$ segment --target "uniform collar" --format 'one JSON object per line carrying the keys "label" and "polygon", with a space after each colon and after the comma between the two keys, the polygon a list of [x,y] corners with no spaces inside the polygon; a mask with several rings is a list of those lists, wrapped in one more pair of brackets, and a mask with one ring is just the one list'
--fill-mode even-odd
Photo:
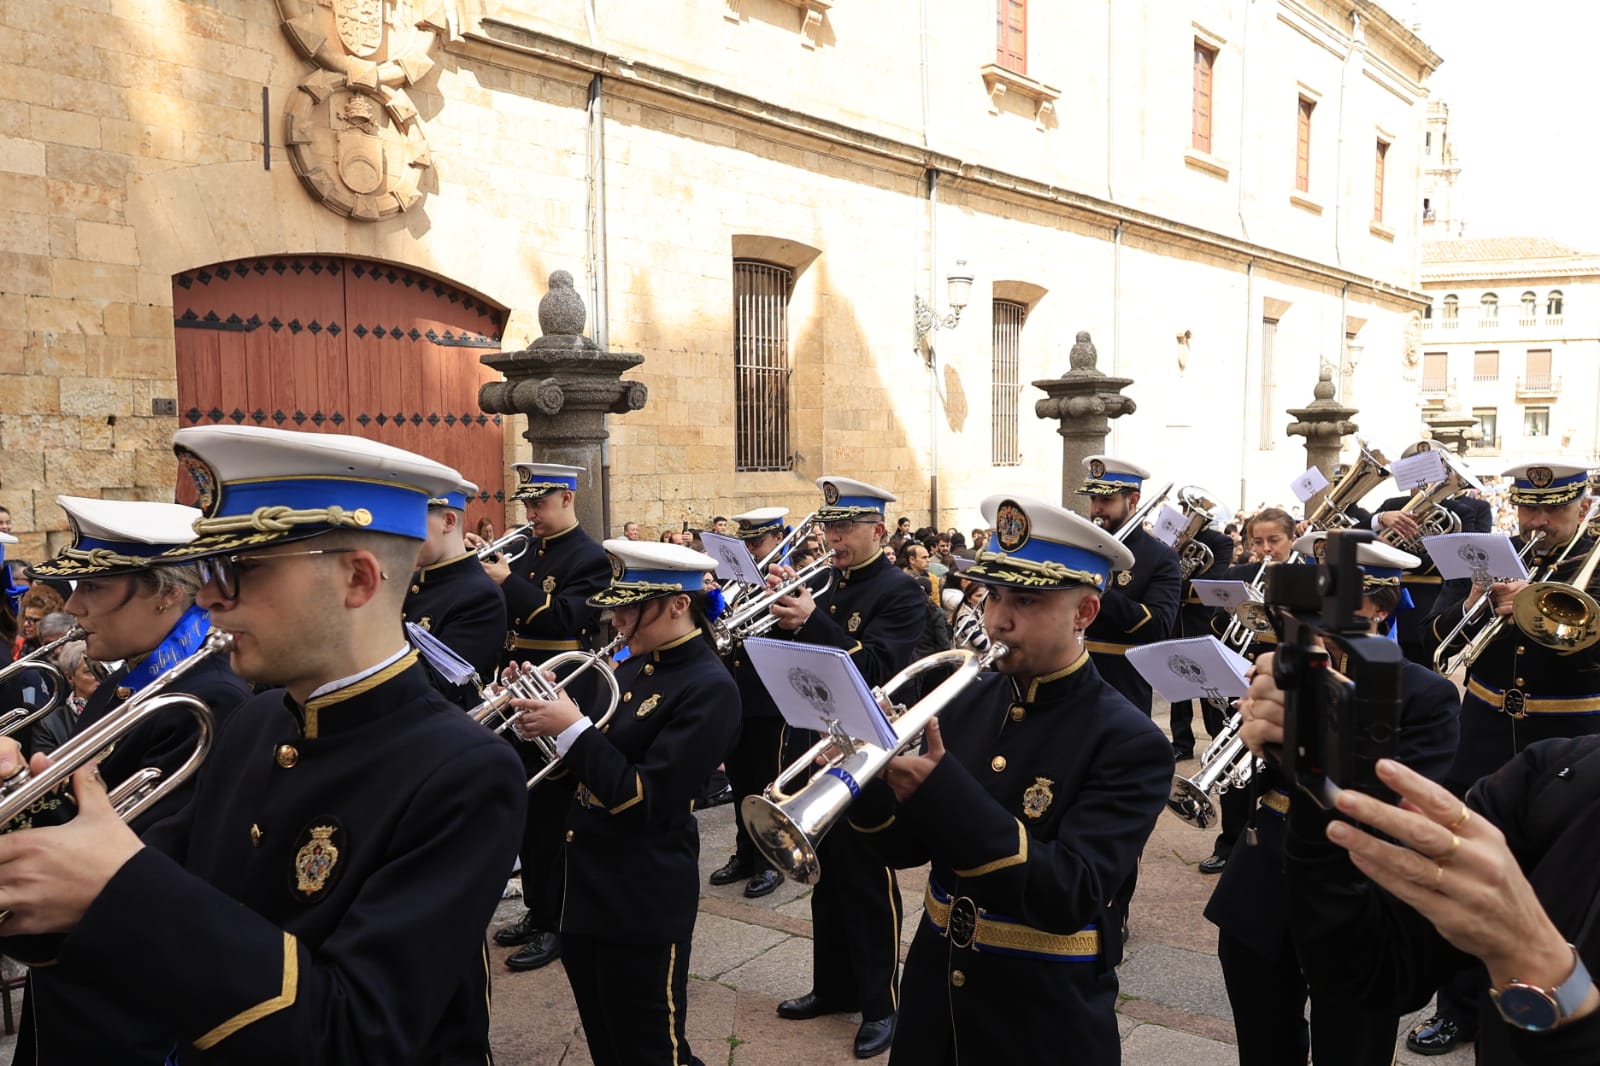
{"label": "uniform collar", "polygon": [[476,560],[476,552],[467,551],[461,554],[418,569],[415,578],[415,583],[419,585],[426,584],[430,576],[436,580],[446,577],[454,568],[465,564],[470,560]]}
{"label": "uniform collar", "polygon": [[581,523],[574,523],[573,525],[559,532],[547,535],[540,538],[541,542],[546,545],[566,537],[581,528]]}
{"label": "uniform collar", "polygon": [[867,568],[871,567],[876,563],[884,559],[883,551],[881,546],[872,557],[860,563],[843,569],[843,573],[848,576],[854,576],[865,571]]}
{"label": "uniform collar", "polygon": [[1062,697],[1079,679],[1081,669],[1091,660],[1086,648],[1077,660],[1068,666],[1052,673],[1031,679],[1024,690],[1013,678],[1013,687],[1018,691],[1020,701],[1029,704],[1055,701]]}
{"label": "uniform collar", "polygon": [[[376,713],[392,709],[405,702],[407,698],[398,691],[389,692],[392,683],[408,674],[418,662],[418,652],[408,645],[380,663],[358,673],[320,687],[308,699],[302,709],[285,694],[286,703],[301,721],[303,734],[309,739],[352,728]],[[420,674],[423,684],[427,684],[426,674]]]}
{"label": "uniform collar", "polygon": [[656,663],[669,663],[679,661],[689,656],[693,651],[693,642],[702,637],[701,631],[696,629],[670,642],[655,649],[651,654],[652,661]]}

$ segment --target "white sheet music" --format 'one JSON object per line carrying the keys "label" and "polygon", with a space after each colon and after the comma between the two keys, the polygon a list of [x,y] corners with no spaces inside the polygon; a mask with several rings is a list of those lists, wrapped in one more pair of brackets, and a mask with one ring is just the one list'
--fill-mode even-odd
{"label": "white sheet music", "polygon": [[755,585],[764,584],[764,578],[745,543],[736,538],[703,530],[699,536],[706,553],[719,561],[715,572],[718,580],[723,582],[732,581]]}
{"label": "white sheet music", "polygon": [[1293,481],[1290,486],[1296,497],[1301,503],[1305,503],[1312,496],[1329,485],[1329,481],[1319,468],[1312,467]]}
{"label": "white sheet music", "polygon": [[1247,659],[1223,645],[1214,635],[1168,641],[1127,649],[1126,658],[1163,698],[1171,702],[1197,698],[1225,699],[1242,697],[1249,687],[1245,677],[1251,665]]}
{"label": "white sheet music", "polygon": [[786,721],[797,728],[828,732],[830,720],[837,721],[847,736],[891,749],[898,746],[898,735],[848,654],[841,649],[768,638],[749,638],[743,643],[748,656]]}
{"label": "white sheet music", "polygon": [[1162,505],[1150,531],[1154,537],[1169,546],[1175,546],[1176,539],[1188,525],[1188,521],[1180,511],[1168,505]]}
{"label": "white sheet music", "polygon": [[1446,475],[1446,466],[1442,453],[1429,449],[1400,460],[1391,465],[1391,469],[1396,485],[1403,490],[1414,490],[1423,486],[1443,481]]}
{"label": "white sheet music", "polygon": [[1252,586],[1241,580],[1195,580],[1190,584],[1200,602],[1207,606],[1218,607],[1230,611],[1242,604],[1260,598]]}
{"label": "white sheet music", "polygon": [[1510,538],[1502,533],[1457,533],[1424,538],[1423,542],[1439,572],[1446,579],[1469,578],[1482,586],[1497,581],[1526,580],[1529,575]]}

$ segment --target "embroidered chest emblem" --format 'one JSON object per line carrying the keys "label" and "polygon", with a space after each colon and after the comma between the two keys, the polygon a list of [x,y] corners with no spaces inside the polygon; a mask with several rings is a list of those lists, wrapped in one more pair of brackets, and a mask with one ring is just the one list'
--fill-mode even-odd
{"label": "embroidered chest emblem", "polygon": [[553,576],[547,576],[542,585],[543,590],[548,594],[553,592],[557,586],[557,579]]}
{"label": "embroidered chest emblem", "polygon": [[1022,795],[1022,811],[1027,818],[1037,820],[1045,815],[1053,801],[1052,780],[1042,776],[1036,778],[1034,784],[1028,787]]}
{"label": "embroidered chest emblem", "polygon": [[1117,572],[1115,580],[1116,584],[1122,588],[1132,583],[1133,578],[1132,571],[1124,570]]}
{"label": "embroidered chest emblem", "polygon": [[342,826],[334,819],[311,824],[301,835],[302,842],[294,856],[292,864],[294,893],[303,902],[313,902],[321,898],[337,880],[337,870],[341,855],[341,845],[344,836]]}
{"label": "embroidered chest emblem", "polygon": [[859,629],[862,622],[860,611],[852,613],[847,622],[847,631],[853,634]]}
{"label": "embroidered chest emblem", "polygon": [[662,697],[660,693],[656,693],[647,698],[635,711],[636,718],[643,718],[649,715],[656,707],[660,702]]}

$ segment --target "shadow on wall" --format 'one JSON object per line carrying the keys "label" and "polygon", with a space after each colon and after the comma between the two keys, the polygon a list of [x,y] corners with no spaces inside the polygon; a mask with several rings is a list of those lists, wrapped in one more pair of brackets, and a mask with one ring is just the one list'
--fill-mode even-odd
{"label": "shadow on wall", "polygon": [[967,399],[959,371],[953,365],[946,363],[944,369],[943,394],[945,417],[950,429],[956,432],[962,432],[969,412]]}

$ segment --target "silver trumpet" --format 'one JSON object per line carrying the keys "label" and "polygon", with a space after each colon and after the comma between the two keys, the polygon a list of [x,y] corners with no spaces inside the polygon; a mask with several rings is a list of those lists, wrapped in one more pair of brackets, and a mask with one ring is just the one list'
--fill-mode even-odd
{"label": "silver trumpet", "polygon": [[68,633],[0,669],[0,684],[25,671],[34,671],[47,675],[51,681],[51,696],[41,707],[31,710],[25,707],[18,707],[0,714],[0,736],[8,736],[17,733],[43,718],[59,707],[71,690],[70,681],[52,659],[52,655],[68,642],[85,639],[86,633],[75,625]]}
{"label": "silver trumpet", "polygon": [[[503,556],[503,561],[507,563],[513,562],[522,557],[529,550],[533,538],[532,525],[528,523],[510,530],[492,542],[488,542],[476,550],[477,557],[481,560],[496,556]],[[520,543],[520,549],[512,551],[513,546]]]}
{"label": "silver trumpet", "polygon": [[121,821],[130,822],[190,778],[209,754],[214,740],[214,714],[205,703],[193,695],[164,692],[207,658],[232,650],[233,637],[214,628],[197,650],[161,674],[120,707],[52,751],[48,768],[35,776],[25,767],[0,784],[0,833],[12,830],[80,768],[96,760],[140,725],[163,711],[178,708],[189,711],[199,727],[199,735],[187,759],[168,777],[159,768],[145,767],[135,772],[110,792],[109,799]]}
{"label": "silver trumpet", "polygon": [[[525,664],[512,668],[513,673],[499,684],[487,686],[487,698],[467,712],[473,720],[489,727],[494,733],[502,733],[511,726],[520,712],[510,704],[513,699],[554,700],[582,673],[598,667],[609,695],[609,708],[595,723],[597,727],[605,725],[615,713],[621,697],[613,671],[604,664],[627,640],[626,634],[618,634],[608,645],[596,652],[576,651],[561,652],[537,664]],[[554,737],[536,737],[530,741],[545,759],[545,765],[526,781],[530,790],[559,767],[560,760]],[[570,664],[576,664],[571,672],[557,681],[551,682],[543,675]]]}
{"label": "silver trumpet", "polygon": [[[803,587],[810,587],[813,596],[819,596],[830,589],[834,581],[834,570],[830,564],[836,553],[829,550],[796,572],[794,576],[771,588],[762,588],[742,598],[736,606],[726,611],[709,625],[718,655],[727,655],[746,639],[763,635],[776,625],[777,619],[769,609],[778,600],[796,593]],[[812,585],[820,576],[821,584]]]}
{"label": "silver trumpet", "polygon": [[1176,815],[1200,829],[1207,829],[1217,819],[1217,809],[1210,796],[1232,789],[1246,787],[1254,771],[1255,760],[1241,737],[1242,714],[1236,712],[1228,720],[1222,732],[1211,744],[1202,756],[1199,772],[1191,779],[1175,774],[1166,804]]}
{"label": "silver trumpet", "polygon": [[[802,884],[815,884],[821,873],[816,846],[859,795],[860,786],[881,774],[890,760],[913,746],[930,723],[991,664],[1008,653],[1008,647],[996,641],[982,656],[968,650],[941,651],[913,662],[872,694],[894,725],[897,741],[892,749],[852,738],[835,729],[782,771],[760,796],[748,796],[741,805],[740,816],[757,847],[780,872]],[[893,703],[894,694],[923,673],[954,666],[955,672],[909,708]],[[819,769],[804,786],[792,792],[787,788],[830,749],[835,749],[827,765]]]}
{"label": "silver trumpet", "polygon": [[[757,570],[765,576],[770,566],[784,561],[793,550],[810,534],[815,523],[816,512],[812,512],[791,526],[788,533],[770,550],[756,562]],[[740,582],[728,582],[723,585],[723,595],[728,610],[732,610],[752,596],[761,594],[765,588],[764,584],[755,584]]]}
{"label": "silver trumpet", "polygon": [[[1486,588],[1478,599],[1439,643],[1434,654],[1435,671],[1446,677],[1464,666],[1472,665],[1499,633],[1510,616],[1498,616],[1465,643],[1457,653],[1450,655],[1447,650],[1457,637],[1480,618],[1491,603],[1490,593]],[[1582,524],[1557,561],[1529,578],[1530,585],[1549,580],[1584,531]],[[1519,559],[1526,561],[1543,539],[1546,531],[1538,530],[1529,539],[1519,554]]]}

